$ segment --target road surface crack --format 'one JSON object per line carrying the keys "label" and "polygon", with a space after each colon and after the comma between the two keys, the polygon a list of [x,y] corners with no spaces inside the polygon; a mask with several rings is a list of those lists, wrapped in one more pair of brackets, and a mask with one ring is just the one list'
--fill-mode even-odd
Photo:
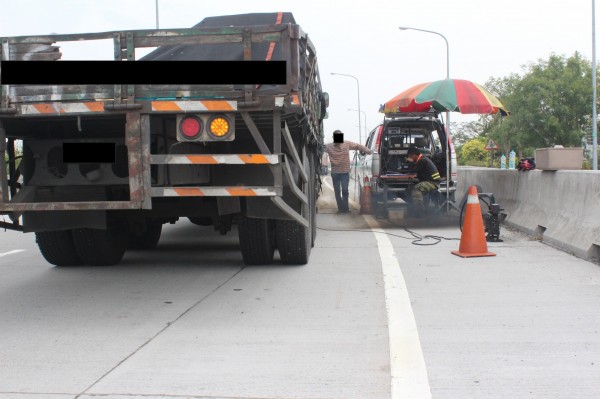
{"label": "road surface crack", "polygon": [[[201,298],[189,307],[178,316],[174,320],[167,322],[165,326],[138,347],[95,381],[80,393],[73,398],[78,399],[83,395],[95,395],[86,393],[124,363],[138,353],[149,344],[167,330],[174,324],[212,295],[238,275],[245,268],[241,268],[208,293]],[[102,395],[96,395],[101,397]]]}

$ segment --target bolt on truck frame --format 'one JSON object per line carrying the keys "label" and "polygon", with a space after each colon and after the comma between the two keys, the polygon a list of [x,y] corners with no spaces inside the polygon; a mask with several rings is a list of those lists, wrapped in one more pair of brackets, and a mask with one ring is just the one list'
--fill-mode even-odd
{"label": "bolt on truck frame", "polygon": [[[0,214],[10,218],[0,223],[5,228],[34,233],[42,256],[56,266],[117,264],[128,248],[151,249],[157,245],[163,224],[186,217],[196,224],[211,225],[223,235],[237,222],[242,259],[248,264],[271,264],[276,247],[283,263],[306,264],[316,236],[316,200],[319,180],[317,167],[323,142],[323,123],[329,98],[321,89],[315,47],[289,12],[211,17],[188,29],[145,30],[0,38],[0,70],[6,60],[50,60],[60,62],[61,54],[55,43],[107,39],[114,41],[114,61],[134,62],[136,48],[155,47],[143,60],[282,60],[286,62],[286,83],[281,85],[130,85],[10,85],[0,82],[0,149],[6,162],[0,162]],[[96,145],[114,149],[113,159],[90,162],[73,156],[72,146]]]}

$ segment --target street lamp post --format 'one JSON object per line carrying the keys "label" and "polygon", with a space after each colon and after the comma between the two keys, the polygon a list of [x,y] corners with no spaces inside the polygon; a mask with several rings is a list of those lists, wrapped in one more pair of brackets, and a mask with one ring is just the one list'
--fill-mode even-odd
{"label": "street lamp post", "polygon": [[[449,198],[450,166],[451,161],[450,156],[450,113],[448,110],[446,113],[446,131],[447,135],[446,152],[446,201],[447,212],[449,209],[449,205],[450,203]],[[398,28],[401,30],[412,30],[434,34],[439,36],[443,38],[445,42],[446,46],[446,79],[450,79],[450,71],[449,64],[450,60],[449,51],[449,44],[447,38],[439,32],[411,27],[402,27],[402,26]]]}
{"label": "street lamp post", "polygon": [[331,72],[331,75],[337,75],[350,77],[354,79],[355,79],[357,85],[358,101],[358,110],[359,130],[359,143],[363,143],[361,138],[362,134],[362,129],[360,109],[360,93],[359,80],[355,76],[347,74]]}
{"label": "street lamp post", "polygon": [[592,0],[592,80],[593,94],[592,117],[592,129],[593,151],[592,159],[593,161],[593,170],[598,170],[598,159],[597,154],[598,150],[597,143],[597,105],[596,70],[596,54],[595,31],[595,0]]}
{"label": "street lamp post", "polygon": [[368,128],[366,114],[364,111],[360,111],[355,109],[348,109],[348,111],[357,111],[361,113],[363,115],[364,119],[364,126],[363,124],[365,136],[364,135],[365,142],[367,139],[367,130]]}
{"label": "street lamp post", "polygon": [[417,28],[409,27],[399,27],[400,30],[413,30],[418,31],[435,34],[442,37],[444,40],[446,44],[447,53],[446,56],[446,67],[447,65],[446,71],[447,73],[446,76],[448,80],[450,78],[449,67],[449,46],[448,41],[445,36],[438,32],[427,30]]}

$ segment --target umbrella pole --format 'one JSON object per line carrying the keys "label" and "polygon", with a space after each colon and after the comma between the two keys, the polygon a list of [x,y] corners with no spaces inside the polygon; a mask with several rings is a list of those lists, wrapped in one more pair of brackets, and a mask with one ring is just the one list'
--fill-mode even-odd
{"label": "umbrella pole", "polygon": [[449,213],[450,206],[449,199],[449,194],[450,170],[451,157],[450,148],[450,114],[447,110],[446,115],[446,142],[447,140],[446,147],[446,213]]}
{"label": "umbrella pole", "polygon": [[354,201],[356,201],[357,190],[358,184],[358,172],[357,168],[358,166],[356,161],[357,159],[357,150],[356,152],[355,150],[354,155],[352,162],[354,169],[354,187],[355,185],[354,191],[353,198],[354,196]]}
{"label": "umbrella pole", "polygon": [[461,210],[455,205],[453,201],[450,201],[449,197],[450,185],[450,171],[451,159],[450,144],[451,146],[450,134],[449,111],[446,114],[446,199],[444,204],[439,208],[441,210],[445,205],[446,209],[446,213],[449,213],[451,207],[459,211]]}

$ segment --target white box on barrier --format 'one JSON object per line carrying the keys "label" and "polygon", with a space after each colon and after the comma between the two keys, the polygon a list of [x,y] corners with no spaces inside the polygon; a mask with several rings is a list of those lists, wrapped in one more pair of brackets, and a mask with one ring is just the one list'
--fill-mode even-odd
{"label": "white box on barrier", "polygon": [[579,170],[582,168],[583,158],[583,148],[579,147],[568,148],[557,147],[553,148],[548,148],[536,149],[535,156],[536,168],[546,170]]}

